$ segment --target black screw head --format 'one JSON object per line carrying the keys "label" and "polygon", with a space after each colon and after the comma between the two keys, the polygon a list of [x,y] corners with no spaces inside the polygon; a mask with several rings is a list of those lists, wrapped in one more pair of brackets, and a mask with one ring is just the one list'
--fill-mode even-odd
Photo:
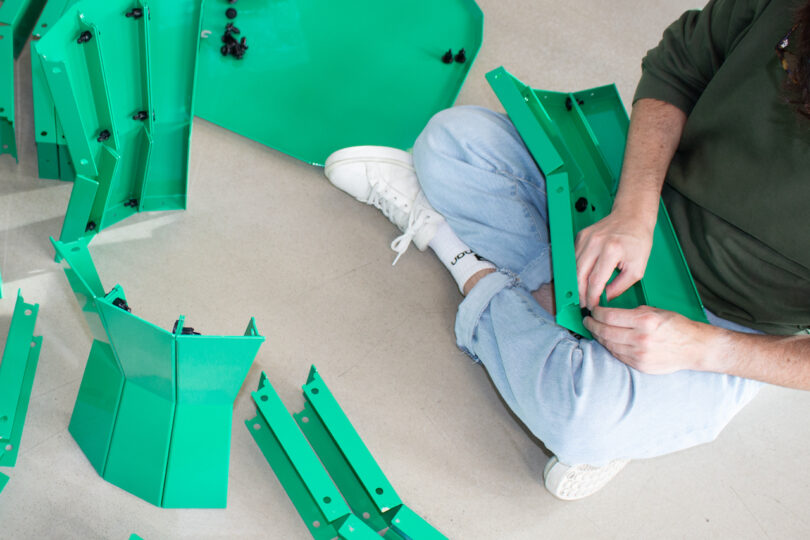
{"label": "black screw head", "polygon": [[228,19],[232,19],[236,18],[237,14],[237,10],[234,8],[228,8],[225,13],[225,14]]}
{"label": "black screw head", "polygon": [[92,221],[89,221],[85,229],[87,233],[88,232],[94,231],[96,228],[96,223]]}
{"label": "black screw head", "polygon": [[133,8],[132,10],[126,13],[126,17],[131,17],[135,19],[140,19],[143,15],[143,10],[140,8]]}
{"label": "black screw head", "polygon": [[105,129],[100,132],[98,137],[97,140],[99,142],[103,142],[107,140],[111,137],[111,135],[110,131]]}
{"label": "black screw head", "polygon": [[455,61],[458,63],[465,63],[466,61],[466,56],[465,49],[462,48],[455,56]]}
{"label": "black screw head", "polygon": [[133,120],[146,120],[148,117],[148,112],[146,111],[140,111],[133,115]]}
{"label": "black screw head", "polygon": [[84,43],[89,42],[92,37],[92,33],[89,31],[83,31],[77,40],[77,43],[81,44]]}
{"label": "black screw head", "polygon": [[131,312],[131,308],[130,308],[125,300],[121,298],[115,298],[112,303],[114,306],[119,308],[127,312]]}
{"label": "black screw head", "polygon": [[579,212],[584,212],[588,207],[588,202],[586,198],[584,197],[580,197],[575,203],[575,209]]}
{"label": "black screw head", "polygon": [[449,64],[453,62],[453,54],[451,49],[447,49],[449,50],[444,54],[442,58],[442,62],[446,64]]}

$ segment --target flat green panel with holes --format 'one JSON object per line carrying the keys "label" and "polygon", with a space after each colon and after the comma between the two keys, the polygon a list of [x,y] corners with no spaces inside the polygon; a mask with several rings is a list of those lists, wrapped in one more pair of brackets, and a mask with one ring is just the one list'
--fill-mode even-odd
{"label": "flat green panel with holes", "polygon": [[33,335],[39,308],[38,304],[29,304],[25,302],[19,290],[4,349],[0,370],[0,466],[13,467],[16,463],[17,458],[42,343],[42,338]]}
{"label": "flat green panel with holes", "polygon": [[[82,236],[90,236],[140,211],[185,209],[186,205],[187,183],[200,3],[193,0],[112,0],[85,0],[72,5],[66,4],[62,15],[37,42],[36,49],[48,94],[53,100],[56,113],[50,117],[43,91],[39,92],[43,110],[41,116],[43,144],[54,143],[48,136],[52,124],[57,136],[57,150],[47,147],[40,164],[64,177],[73,173],[98,184],[95,194],[79,187],[67,210],[61,241],[71,242]],[[61,128],[70,156],[59,150]]]}
{"label": "flat green panel with holes", "polygon": [[89,239],[85,237],[70,243],[52,241],[93,335],[94,339],[68,429],[97,472],[108,481],[157,506],[177,508],[224,508],[227,500],[232,411],[235,398],[264,338],[260,336],[252,318],[243,336],[203,336],[186,326],[182,316],[170,331],[157,326],[133,314],[120,284],[106,294],[88,249]]}
{"label": "flat green panel with holes", "polygon": [[374,144],[409,149],[433,114],[452,105],[482,44],[483,14],[473,0],[413,0],[403,3],[356,0],[349,2],[294,0],[270,2],[263,0],[241,0],[235,5],[225,0],[205,0],[199,55],[196,115],[304,161],[321,166],[330,153],[347,146]]}
{"label": "flat green panel with holes", "polygon": [[[611,85],[572,93],[553,92],[529,88],[501,67],[487,74],[487,79],[512,120],[546,179],[556,307],[556,319],[559,324],[585,337],[592,337],[582,323],[583,314],[579,301],[574,244],[576,234],[609,214],[617,191],[629,120],[615,86]],[[652,248],[644,278],[618,297],[607,303],[604,293],[600,304],[620,308],[630,308],[647,305],[680,313],[696,321],[707,322],[699,296],[664,205],[660,201]]]}

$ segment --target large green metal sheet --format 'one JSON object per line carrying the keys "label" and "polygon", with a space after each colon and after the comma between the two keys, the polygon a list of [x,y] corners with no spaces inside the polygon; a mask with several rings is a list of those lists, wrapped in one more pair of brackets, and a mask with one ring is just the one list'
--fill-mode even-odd
{"label": "large green metal sheet", "polygon": [[72,243],[52,241],[92,332],[94,340],[71,419],[69,430],[99,474],[112,483],[158,506],[185,508],[223,508],[227,500],[232,410],[237,393],[264,338],[260,336],[252,319],[244,336],[213,336],[185,335],[182,316],[176,328],[170,331],[158,327],[132,313],[120,285],[105,293],[87,246],[90,239],[82,238]]}
{"label": "large green metal sheet", "polygon": [[[502,67],[487,74],[487,78],[546,178],[549,212],[557,319],[559,324],[586,337],[592,337],[582,323],[582,313],[579,303],[574,242],[577,232],[610,214],[618,184],[629,122],[628,116],[613,85],[572,93],[563,93],[532,89],[511,75]],[[632,308],[643,304],[680,313],[694,320],[706,322],[702,304],[663,203],[660,201],[652,248],[645,276],[625,293],[609,302],[603,296],[601,304],[613,307]]]}
{"label": "large green metal sheet", "polygon": [[[419,0],[403,3],[356,0],[335,3],[325,0],[242,0],[232,5],[226,0],[207,0],[204,5],[203,30],[200,44],[196,115],[309,163],[322,165],[329,154],[342,147],[370,144],[408,149],[433,114],[452,105],[478,52],[482,41],[483,15],[473,0]],[[221,54],[223,33],[228,22],[236,25],[249,48],[241,60]],[[454,54],[464,48],[466,61],[445,63],[441,59],[450,48]],[[233,20],[226,17],[227,8],[235,8],[238,14]]]}
{"label": "large green metal sheet", "polygon": [[[73,166],[83,185],[75,187],[65,218],[60,240],[68,242],[94,234],[139,211],[184,209],[186,205],[188,166],[193,100],[193,86],[199,26],[199,2],[192,0],[111,1],[85,0],[69,7],[36,46],[47,87],[55,105],[54,127],[59,138],[59,129],[63,130]],[[51,159],[58,159],[60,175],[66,158],[51,148]],[[51,119],[45,111],[42,121],[50,126]]]}

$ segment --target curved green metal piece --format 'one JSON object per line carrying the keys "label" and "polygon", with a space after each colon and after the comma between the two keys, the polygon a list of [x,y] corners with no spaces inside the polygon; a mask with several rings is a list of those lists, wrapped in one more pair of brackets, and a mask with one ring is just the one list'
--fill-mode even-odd
{"label": "curved green metal piece", "polygon": [[[209,0],[204,5],[203,30],[200,44],[196,115],[304,161],[321,166],[329,154],[341,148],[358,145],[381,145],[409,149],[432,115],[454,103],[482,43],[483,14],[473,0],[413,0],[404,4],[369,0],[345,2],[291,0],[268,2],[264,0],[242,0],[235,6],[224,0]],[[223,39],[228,22],[239,30],[234,39],[245,38],[248,48],[241,59],[222,53]],[[234,8],[238,14],[233,20],[226,17],[227,8]],[[442,62],[447,50],[453,50],[448,63]],[[463,61],[455,61],[460,49],[464,49]]]}
{"label": "curved green metal piece", "polygon": [[[585,337],[593,337],[582,323],[583,314],[579,302],[574,243],[577,232],[610,214],[618,184],[629,123],[629,119],[614,84],[573,93],[563,93],[531,89],[501,67],[487,74],[487,79],[512,120],[546,179],[550,227],[557,323]],[[651,252],[644,277],[626,292],[608,303],[603,295],[601,304],[622,309],[647,305],[680,313],[696,321],[707,322],[700,298],[664,205],[660,202]]]}
{"label": "curved green metal piece", "polygon": [[87,247],[88,238],[66,243],[51,240],[65,267],[66,276],[79,301],[94,339],[69,426],[70,432],[98,473],[108,481],[157,506],[176,508],[222,508],[226,507],[233,403],[263,340],[252,318],[243,336],[201,336],[186,328],[182,316],[171,331],[160,328],[132,313],[120,284],[106,294]]}

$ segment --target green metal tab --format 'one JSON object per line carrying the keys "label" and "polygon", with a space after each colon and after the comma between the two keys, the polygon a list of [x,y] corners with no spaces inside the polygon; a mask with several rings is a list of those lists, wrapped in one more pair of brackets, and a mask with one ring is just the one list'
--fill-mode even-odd
{"label": "green metal tab", "polygon": [[7,484],[9,480],[8,476],[0,472],[0,493],[2,492],[4,488]]}
{"label": "green metal tab", "polygon": [[227,500],[230,441],[233,403],[264,338],[260,336],[252,319],[244,336],[204,336],[187,334],[182,316],[172,331],[162,329],[132,313],[120,284],[106,294],[87,247],[89,238],[82,238],[72,243],[52,241],[93,334],[94,339],[71,419],[69,430],[98,473],[112,483],[158,506],[181,508],[224,508]]}
{"label": "green metal tab", "polygon": [[[546,178],[557,318],[559,324],[586,337],[593,337],[582,324],[582,315],[579,301],[574,244],[576,234],[609,214],[617,190],[629,122],[629,118],[613,85],[572,93],[561,93],[532,89],[513,77],[502,67],[487,74],[487,78]],[[652,248],[645,275],[641,280],[622,295],[607,303],[603,294],[601,304],[613,307],[630,308],[645,305],[678,312],[696,321],[707,322],[702,304],[664,206],[660,201]]]}
{"label": "green metal tab", "polygon": [[0,154],[10,154],[17,160],[17,151],[14,124],[15,119],[14,78],[14,61],[18,58],[36,20],[43,7],[45,0],[6,0],[0,3]]}
{"label": "green metal tab", "polygon": [[[412,0],[406,4],[368,0],[336,2],[241,0],[236,8],[239,15],[231,21],[224,14],[229,5],[226,0],[205,1],[200,47],[196,115],[309,163],[321,165],[329,154],[343,147],[370,144],[409,149],[432,115],[453,104],[482,43],[483,14],[473,0]],[[240,31],[231,35],[237,41],[245,38],[248,48],[241,58],[223,51],[223,37],[230,22]],[[450,48],[452,52],[446,64],[442,59]]]}
{"label": "green metal tab", "polygon": [[[263,372],[258,391],[252,394],[260,414],[256,418],[246,421],[247,426],[310,531],[316,539],[347,538],[383,537],[391,540],[409,538],[395,531],[392,521],[403,506],[401,501],[313,366],[307,383],[303,388],[306,401],[303,411],[293,415],[298,425],[291,421],[283,404]],[[402,529],[428,535],[424,538],[445,538],[420,517],[402,514],[406,520]],[[321,501],[334,501],[335,484],[342,498],[337,517],[328,515]]]}
{"label": "green metal tab", "polygon": [[422,518],[404,504],[396,510],[391,521],[391,528],[395,530],[402,538],[410,540],[447,540],[447,537],[441,534]]}
{"label": "green metal tab", "polygon": [[[58,150],[47,159],[59,159],[59,174],[72,163],[81,181],[72,194],[60,239],[66,242],[94,234],[140,211],[185,209],[186,201],[196,51],[199,33],[199,2],[192,0],[85,0],[69,7],[35,47],[49,92],[53,99],[57,113],[54,117],[57,138],[62,128],[71,159]],[[42,121],[50,126],[49,114],[43,111]]]}

